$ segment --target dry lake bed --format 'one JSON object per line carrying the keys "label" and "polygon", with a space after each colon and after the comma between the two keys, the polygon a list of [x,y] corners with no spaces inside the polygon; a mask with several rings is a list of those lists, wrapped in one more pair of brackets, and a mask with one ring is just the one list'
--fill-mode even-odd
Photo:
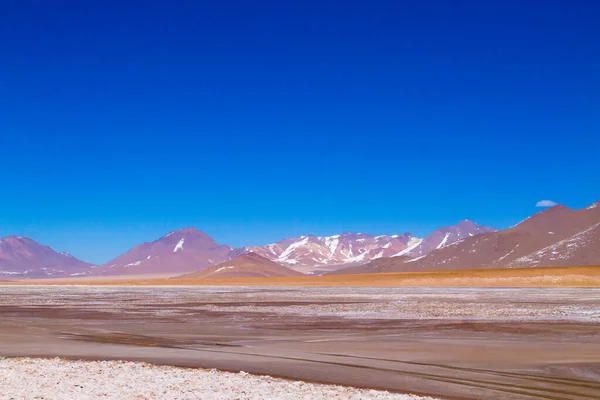
{"label": "dry lake bed", "polygon": [[[545,399],[561,400],[600,399],[600,289],[522,289],[317,287],[97,287],[75,286],[0,286],[0,357],[61,357],[76,360],[125,360],[180,367],[199,367],[270,376],[268,384],[291,382],[277,378],[306,381],[302,385],[321,383],[389,391],[393,394],[370,391],[346,392],[339,398],[399,398],[397,392],[447,399]],[[98,363],[73,363],[63,360],[0,360],[0,398],[14,388],[17,376],[31,386],[45,367],[57,386],[65,383],[61,371],[78,368],[88,374],[82,379],[88,386],[109,367],[165,371],[148,364]],[[307,386],[309,395],[292,392],[279,384],[273,393],[288,393],[275,398],[326,398],[320,390],[341,390],[332,386]],[[243,373],[248,393],[239,396],[214,398],[265,398],[254,392],[262,386]],[[178,374],[209,372],[174,368]],[[29,365],[30,379],[21,370],[23,365]],[[167,393],[161,398],[188,398]]]}

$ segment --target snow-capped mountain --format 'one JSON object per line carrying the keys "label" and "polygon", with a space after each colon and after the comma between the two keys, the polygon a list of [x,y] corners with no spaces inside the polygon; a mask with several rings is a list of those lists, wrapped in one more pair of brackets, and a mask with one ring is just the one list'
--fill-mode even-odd
{"label": "snow-capped mountain", "polygon": [[151,274],[167,274],[175,276],[183,273],[196,271],[228,260],[232,249],[226,245],[218,245],[210,236],[194,228],[184,228],[169,233],[155,241],[143,243],[131,249],[122,255],[108,262],[93,272],[94,275],[128,275]]}
{"label": "snow-capped mountain", "polygon": [[15,236],[11,236],[0,239],[0,279],[34,278],[45,277],[60,277],[77,275],[89,270],[92,265],[79,260],[67,253],[55,251],[49,247],[41,244],[27,237]]}
{"label": "snow-capped mountain", "polygon": [[496,231],[492,228],[478,225],[471,221],[465,220],[455,225],[438,229],[423,239],[415,237],[408,233],[401,235],[384,235],[376,236],[360,233],[347,233],[330,236],[316,236],[310,235],[287,239],[272,244],[238,249],[236,254],[251,251],[278,263],[298,270],[307,271],[311,269],[324,270],[334,270],[354,265],[366,264],[367,262],[381,258],[404,256],[414,258],[459,241],[482,233]]}
{"label": "snow-capped mountain", "polygon": [[421,239],[413,237],[408,233],[401,235],[383,235],[377,236],[361,233],[344,233],[330,236],[319,236],[309,235],[286,239],[266,246],[255,246],[236,250],[236,254],[247,252],[253,252],[280,264],[297,270],[308,271],[312,269],[323,270],[328,270],[349,265],[354,265],[364,263],[374,259],[391,256],[419,243]]}
{"label": "snow-capped mountain", "polygon": [[484,233],[497,231],[493,228],[481,226],[469,220],[464,220],[454,225],[443,227],[437,229],[413,247],[404,250],[393,256],[399,256],[406,255],[412,257],[419,257],[441,248],[457,242],[466,238],[478,235]]}

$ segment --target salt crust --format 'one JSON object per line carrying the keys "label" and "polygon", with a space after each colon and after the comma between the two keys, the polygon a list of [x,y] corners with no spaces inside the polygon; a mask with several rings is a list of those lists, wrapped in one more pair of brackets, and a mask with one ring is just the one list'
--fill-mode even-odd
{"label": "salt crust", "polygon": [[109,399],[122,400],[135,399],[188,400],[255,400],[262,399],[285,400],[307,399],[322,400],[330,399],[361,400],[375,399],[382,400],[434,400],[433,398],[340,386],[317,384],[249,374],[244,372],[234,373],[202,369],[179,368],[170,366],[159,366],[146,363],[117,361],[73,361],[56,358],[52,359],[20,358],[0,358],[0,400],[7,400],[67,400]]}

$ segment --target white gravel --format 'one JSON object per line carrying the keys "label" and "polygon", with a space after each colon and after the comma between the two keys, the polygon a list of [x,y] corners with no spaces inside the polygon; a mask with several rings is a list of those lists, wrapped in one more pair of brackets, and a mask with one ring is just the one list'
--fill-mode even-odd
{"label": "white gravel", "polygon": [[409,400],[434,400],[434,398],[339,386],[316,384],[248,374],[243,372],[231,373],[214,370],[180,368],[168,366],[160,366],[144,363],[116,361],[72,361],[60,359],[0,358],[0,400],[23,400],[38,399],[49,400],[76,399],[80,400],[95,399],[141,399],[182,400],[186,399],[219,400],[231,399],[240,400],[268,399],[272,400],[319,399],[347,399],[366,400],[370,399]]}

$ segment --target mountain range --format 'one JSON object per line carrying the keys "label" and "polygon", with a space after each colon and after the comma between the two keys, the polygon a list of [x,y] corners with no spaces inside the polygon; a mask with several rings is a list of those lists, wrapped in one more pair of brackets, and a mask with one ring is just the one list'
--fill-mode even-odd
{"label": "mountain range", "polygon": [[391,257],[415,250],[420,254],[427,249],[448,245],[461,238],[481,232],[493,231],[493,229],[481,227],[474,223],[464,221],[452,227],[443,228],[444,235],[437,231],[424,239],[416,238],[408,233],[401,235],[385,235],[375,236],[362,233],[346,233],[330,236],[321,236],[307,235],[282,240],[272,244],[233,249],[226,245],[219,245],[206,234],[193,228],[186,228],[171,232],[156,241],[139,245],[113,260],[92,271],[92,275],[124,275],[163,274],[176,275],[213,266],[246,254],[253,253],[279,264],[300,272],[319,274],[351,266],[358,265],[383,257]]}
{"label": "mountain range", "polygon": [[253,260],[258,269],[265,265],[264,260],[297,272],[313,274],[333,273],[338,274],[462,269],[581,265],[600,264],[600,201],[577,211],[561,206],[551,207],[533,215],[514,226],[500,231],[465,220],[451,226],[439,228],[424,238],[417,238],[408,233],[396,235],[373,235],[351,232],[329,236],[306,235],[282,240],[271,244],[238,248],[217,244],[210,236],[194,228],[186,228],[173,231],[154,241],[140,244],[107,263],[97,266],[78,260],[67,253],[55,251],[28,238],[13,235],[0,240],[0,279],[37,278],[41,277],[155,275],[176,276],[221,265],[242,256],[246,271]]}
{"label": "mountain range", "polygon": [[575,210],[559,205],[544,210],[529,217],[512,227],[499,231],[487,232],[460,240],[420,256],[414,257],[405,256],[374,260],[364,265],[344,269],[337,272],[342,274],[355,273],[398,272],[495,268],[509,268],[547,266],[600,265],[600,201],[585,208]]}
{"label": "mountain range", "polygon": [[[15,263],[3,255],[13,253],[11,238],[2,239],[8,249],[0,254],[0,277],[23,278],[53,277],[86,275],[93,276],[120,276],[153,275],[175,276],[200,270],[252,253],[271,261],[302,273],[319,274],[365,263],[379,258],[396,256],[404,254],[418,255],[431,249],[448,245],[462,238],[494,230],[468,221],[464,221],[452,227],[440,228],[424,239],[414,237],[408,233],[400,235],[381,235],[377,236],[361,233],[346,233],[329,236],[320,236],[308,235],[285,239],[272,244],[234,249],[226,245],[219,245],[208,235],[194,228],[185,228],[170,232],[155,241],[142,243],[103,265],[94,266],[57,252],[30,239],[22,238],[28,242],[31,253],[41,255],[29,264],[26,259],[19,263]],[[77,260],[78,268],[67,268]],[[44,265],[44,256],[48,261],[49,268]],[[62,264],[54,259],[64,260]],[[45,253],[40,252],[41,248],[45,249]]]}

